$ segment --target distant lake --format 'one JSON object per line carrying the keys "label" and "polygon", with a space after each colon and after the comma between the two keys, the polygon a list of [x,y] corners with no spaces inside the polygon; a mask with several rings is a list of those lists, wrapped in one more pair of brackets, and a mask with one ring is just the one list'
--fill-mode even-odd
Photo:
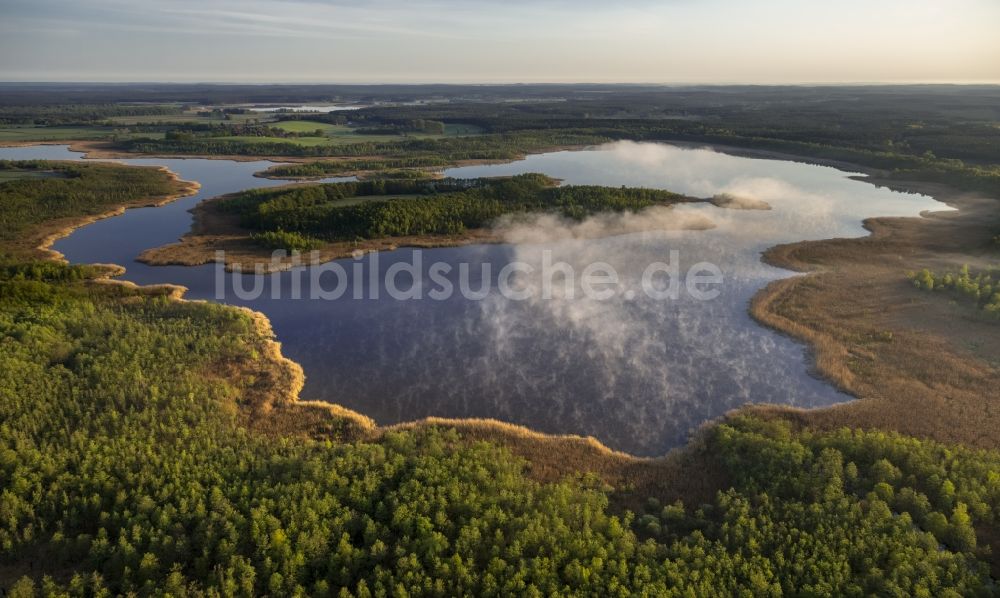
{"label": "distant lake", "polygon": [[291,105],[287,106],[262,106],[248,108],[255,112],[309,112],[328,113],[338,111],[343,111],[358,110],[367,106],[361,105]]}
{"label": "distant lake", "polygon": [[[270,319],[288,357],[302,364],[308,377],[302,398],[336,402],[387,424],[429,416],[496,418],[546,432],[592,435],[613,448],[641,455],[658,455],[683,443],[697,426],[749,401],[818,408],[851,399],[810,374],[805,346],[756,324],[747,315],[748,302],[766,283],[792,274],[760,263],[760,252],[775,244],[802,240],[865,235],[860,221],[871,216],[910,216],[946,206],[928,197],[878,188],[833,168],[783,161],[737,157],[705,149],[685,149],[663,144],[621,142],[583,151],[539,154],[514,163],[449,169],[445,174],[462,178],[541,172],[570,183],[663,188],[703,197],[723,193],[767,201],[772,211],[728,210],[700,203],[673,208],[667,218],[711,220],[712,230],[645,230],[602,238],[574,238],[575,225],[548,218],[520,224],[509,231],[511,243],[422,251],[423,268],[436,261],[467,264],[473,273],[490,263],[494,273],[513,260],[538,266],[547,257],[579,270],[597,260],[617,270],[624,293],[603,301],[579,296],[513,301],[494,290],[479,302],[455,296],[445,301],[351,298],[397,263],[412,262],[416,253],[409,249],[337,262],[348,271],[360,263],[365,277],[337,300],[291,300],[286,297],[296,271],[263,277],[264,298],[244,302],[229,294],[225,301],[263,311]],[[215,267],[151,267],[132,261],[142,250],[174,241],[190,228],[189,209],[204,198],[243,189],[284,183],[251,176],[271,163],[194,159],[134,159],[123,163],[164,166],[203,185],[198,195],[158,208],[137,209],[80,229],[54,245],[74,262],[115,262],[129,268],[125,278],[142,284],[168,282],[190,287],[189,298],[214,298]],[[666,259],[676,250],[683,268],[700,261],[717,264],[724,277],[719,298],[703,302],[684,295],[677,300],[654,299],[639,292],[641,274],[648,264]],[[79,157],[59,145],[0,149],[0,159],[66,159]],[[586,221],[587,230],[600,230],[608,219]],[[652,224],[652,216],[639,215],[636,222]],[[254,277],[245,274],[242,281],[249,288]]]}

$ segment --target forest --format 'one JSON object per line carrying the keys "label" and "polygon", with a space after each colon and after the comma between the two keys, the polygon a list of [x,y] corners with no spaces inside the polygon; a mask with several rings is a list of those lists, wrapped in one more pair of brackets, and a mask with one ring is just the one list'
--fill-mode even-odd
{"label": "forest", "polygon": [[[8,341],[0,345],[0,480],[0,562],[17,576],[9,595],[196,594],[236,595],[297,594],[352,596],[407,595],[784,595],[987,595],[995,591],[975,529],[996,526],[1000,512],[1000,454],[944,446],[879,432],[812,433],[744,416],[710,429],[705,452],[732,482],[707,504],[661,503],[652,496],[636,514],[615,508],[616,490],[588,476],[551,483],[531,481],[523,460],[492,444],[466,441],[454,430],[429,428],[360,441],[262,436],[241,424],[239,401],[252,385],[263,339],[245,313],[219,305],[177,302],[163,295],[116,286],[88,284],[55,264],[39,271],[23,269],[0,280],[0,328]],[[239,372],[229,377],[205,375],[212,370]]]}
{"label": "forest", "polygon": [[392,159],[425,159],[430,156],[437,156],[449,163],[460,160],[492,160],[513,159],[532,151],[563,146],[590,145],[610,141],[608,137],[587,131],[520,131],[513,133],[454,138],[428,139],[404,138],[387,141],[371,141],[364,139],[351,143],[331,145],[305,145],[287,141],[264,140],[256,142],[251,135],[235,139],[231,136],[204,137],[181,135],[180,139],[155,139],[142,137],[115,142],[112,147],[119,151],[154,154],[160,153],[183,154],[297,157],[359,157],[382,156]]}
{"label": "forest", "polygon": [[362,171],[367,172],[375,172],[400,169],[411,169],[448,166],[449,162],[442,157],[431,155],[422,155],[413,157],[397,158],[353,158],[334,161],[320,161],[283,164],[272,166],[262,172],[260,176],[278,179],[318,178],[347,175]]}
{"label": "forest", "polygon": [[128,167],[113,164],[39,161],[0,161],[0,243],[7,250],[31,228],[55,219],[100,214],[136,199],[161,198],[177,191],[178,186],[172,175],[160,169]]}
{"label": "forest", "polygon": [[[217,201],[218,209],[239,215],[241,225],[251,230],[285,234],[292,233],[330,241],[440,234],[454,234],[485,227],[503,215],[532,212],[554,212],[568,218],[580,219],[600,211],[636,211],[652,206],[691,200],[687,197],[667,191],[641,188],[586,186],[556,186],[556,181],[539,174],[524,174],[507,178],[489,179],[379,179],[355,183],[333,183],[245,191]],[[303,250],[304,238],[289,238],[282,248]],[[282,237],[259,237],[271,246]]]}

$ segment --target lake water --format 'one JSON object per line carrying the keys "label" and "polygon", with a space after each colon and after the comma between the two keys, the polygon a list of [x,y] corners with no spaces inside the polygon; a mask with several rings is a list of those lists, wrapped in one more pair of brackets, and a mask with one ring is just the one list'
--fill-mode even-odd
{"label": "lake water", "polygon": [[367,106],[362,105],[298,105],[255,107],[248,109],[254,112],[306,112],[327,113],[339,111],[345,111],[358,110]]}
{"label": "lake water", "polygon": [[[347,281],[339,300],[290,300],[293,280],[308,280],[313,271],[303,269],[259,278],[243,275],[240,289],[260,282],[263,298],[241,300],[230,288],[223,301],[263,311],[270,319],[287,356],[303,365],[307,378],[303,398],[337,402],[386,424],[431,416],[496,418],[547,432],[592,435],[611,447],[641,455],[658,455],[683,443],[695,427],[749,401],[815,408],[851,399],[810,375],[805,346],[756,324],[746,315],[749,299],[768,282],[791,274],[760,263],[760,252],[777,243],[865,234],[860,221],[870,216],[902,216],[945,207],[928,197],[879,189],[832,168],[782,161],[736,157],[707,150],[625,142],[584,151],[543,154],[508,164],[450,169],[446,175],[468,177],[542,172],[571,184],[647,186],[707,197],[721,192],[768,201],[771,211],[727,210],[697,203],[623,219],[601,216],[581,224],[540,217],[504,229],[510,243],[417,251],[406,249],[337,262],[347,273],[358,267],[362,278]],[[134,159],[123,163],[164,166],[203,185],[198,195],[158,208],[136,209],[78,230],[53,246],[74,262],[111,262],[127,266],[126,278],[142,284],[168,282],[188,286],[188,298],[216,298],[216,267],[149,267],[133,260],[143,250],[177,240],[191,225],[187,210],[204,198],[243,189],[283,183],[251,176],[270,163],[211,160]],[[509,263],[517,262],[540,268],[544,260],[564,263],[578,273],[595,261],[607,263],[618,275],[617,291],[611,299],[561,295],[515,300],[504,297],[495,287],[481,300],[468,300],[458,293],[446,299],[396,300],[383,291],[374,299],[369,285],[397,264],[413,264],[419,252],[424,273],[434,261],[456,266],[445,278],[458,288],[458,263],[468,264],[474,290]],[[677,299],[652,298],[642,291],[643,273],[650,263],[668,261],[676,255],[683,270],[698,261],[716,264],[724,277],[715,300],[698,300],[683,292]],[[59,145],[0,149],[0,159],[78,158]],[[716,226],[709,230],[668,230],[671,223],[709,220]],[[538,289],[539,280],[530,274],[517,279],[528,288]],[[493,274],[479,275],[487,263]]]}

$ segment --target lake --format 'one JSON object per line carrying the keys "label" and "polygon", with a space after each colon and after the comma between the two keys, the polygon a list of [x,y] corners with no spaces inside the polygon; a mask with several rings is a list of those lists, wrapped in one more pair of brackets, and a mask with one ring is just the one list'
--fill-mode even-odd
{"label": "lake", "polygon": [[[760,263],[761,251],[780,242],[866,235],[860,221],[871,216],[914,216],[925,210],[946,208],[929,197],[878,188],[833,168],[785,161],[737,157],[705,149],[686,149],[663,144],[621,142],[587,150],[534,155],[513,163],[448,169],[446,175],[465,178],[541,172],[567,183],[655,187],[703,197],[724,193],[768,202],[772,210],[734,210],[693,203],[626,218],[598,216],[580,224],[549,217],[525,219],[502,229],[508,243],[417,251],[406,249],[337,262],[348,273],[357,268],[362,277],[347,282],[339,299],[290,299],[292,283],[310,275],[309,269],[239,280],[242,289],[259,282],[262,297],[242,300],[230,289],[222,300],[258,310],[269,316],[286,355],[303,365],[307,378],[302,398],[335,402],[387,424],[429,416],[494,418],[546,432],[592,435],[610,447],[639,455],[658,455],[684,443],[696,427],[750,401],[816,408],[851,399],[812,375],[805,346],[752,322],[746,311],[751,297],[769,282],[792,274]],[[216,299],[216,267],[151,267],[133,261],[144,249],[173,242],[190,228],[189,209],[204,198],[248,188],[284,184],[251,176],[272,163],[195,159],[129,159],[128,164],[163,166],[203,185],[198,195],[157,208],[142,208],[83,227],[53,246],[74,262],[111,262],[127,266],[125,278],[141,284],[168,282],[187,286],[192,299]],[[396,300],[383,291],[375,299],[370,292],[391,269],[418,261],[424,274],[435,261],[455,266],[444,278],[459,288],[458,264],[466,264],[474,289],[508,264],[521,263],[540,269],[544,261],[562,263],[577,274],[594,262],[604,262],[618,274],[617,292],[608,300],[567,293],[517,300],[506,297],[493,286],[483,299],[470,300],[457,293],[443,300]],[[682,270],[700,261],[715,264],[724,278],[716,298],[704,301],[682,293],[675,299],[654,298],[643,292],[643,275],[649,265],[676,257]],[[0,148],[2,159],[77,159],[63,146]],[[678,222],[714,223],[709,230],[678,230]],[[520,276],[521,288],[538,288],[536,276]]]}

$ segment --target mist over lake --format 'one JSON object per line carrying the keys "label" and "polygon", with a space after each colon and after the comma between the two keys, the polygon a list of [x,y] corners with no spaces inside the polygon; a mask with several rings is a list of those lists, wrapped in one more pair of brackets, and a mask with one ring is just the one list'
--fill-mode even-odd
{"label": "mist over lake", "polygon": [[[458,285],[457,263],[465,263],[474,275],[488,266],[493,274],[514,261],[541,267],[543,258],[567,264],[577,273],[599,260],[619,274],[619,291],[610,299],[596,301],[580,294],[512,301],[493,288],[483,300],[468,300],[457,294],[445,300],[397,301],[383,292],[378,299],[353,300],[355,280],[337,301],[288,299],[293,272],[263,278],[261,299],[243,300],[229,292],[224,300],[266,313],[288,357],[303,365],[307,379],[301,398],[338,403],[387,424],[429,417],[494,418],[546,432],[592,435],[610,447],[640,455],[657,455],[682,444],[697,426],[749,401],[815,408],[851,399],[811,375],[804,346],[754,323],[747,314],[748,300],[768,282],[792,274],[760,263],[760,252],[776,243],[866,234],[860,222],[870,216],[911,215],[945,206],[927,197],[880,189],[833,168],[783,161],[737,157],[705,149],[687,149],[661,144],[622,142],[588,150],[534,155],[514,163],[446,169],[445,176],[467,178],[541,172],[569,184],[628,185],[667,189],[703,198],[723,194],[766,202],[770,210],[726,209],[707,204],[688,204],[621,217],[596,216],[580,222],[542,216],[498,224],[506,243],[420,251],[424,269],[436,261],[457,265],[448,278]],[[162,165],[203,186],[198,194],[159,208],[138,209],[85,227],[53,245],[73,262],[113,262],[127,266],[125,278],[142,284],[168,282],[187,286],[190,299],[215,299],[215,267],[152,267],[133,261],[142,250],[172,242],[190,229],[190,208],[206,198],[247,188],[285,184],[251,176],[269,163],[192,159],[133,159],[128,164]],[[723,276],[719,297],[704,302],[682,293],[677,299],[653,299],[640,291],[642,273],[650,263],[667,261],[675,251],[682,271],[701,261],[717,265]],[[366,289],[374,276],[381,282],[392,264],[414,262],[414,250],[404,249],[339,262],[348,270],[362,262]],[[0,149],[3,158],[78,157],[57,146]],[[535,287],[542,281],[527,276],[520,282]]]}

